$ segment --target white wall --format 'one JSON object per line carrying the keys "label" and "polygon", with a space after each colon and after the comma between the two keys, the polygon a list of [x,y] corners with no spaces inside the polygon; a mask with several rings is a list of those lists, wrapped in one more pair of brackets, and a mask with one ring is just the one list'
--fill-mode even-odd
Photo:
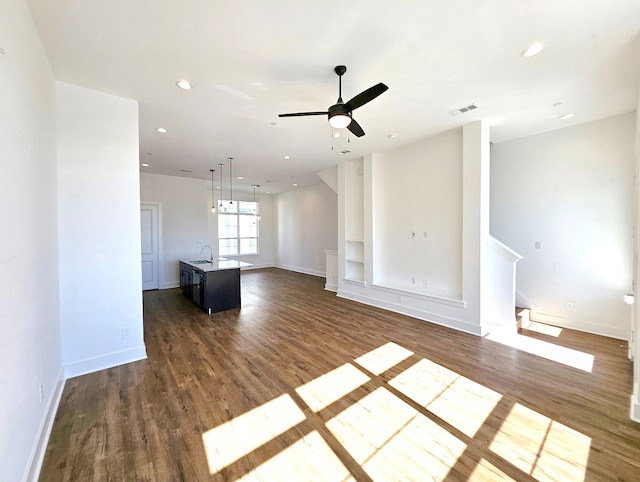
{"label": "white wall", "polygon": [[[590,123],[493,145],[491,153],[491,234],[524,256],[517,267],[517,289],[521,298],[531,303],[532,319],[628,340],[630,329],[630,307],[623,303],[623,295],[632,291],[632,235],[635,115],[631,113]],[[542,242],[542,249],[535,249],[535,242]],[[567,303],[573,304],[573,310],[567,309]]]}
{"label": "white wall", "polygon": [[277,226],[276,241],[276,256],[275,265],[282,268],[304,273],[325,277],[326,267],[325,250],[337,250],[337,195],[330,187],[323,183],[274,196],[274,202],[275,226]]}
{"label": "white wall", "polygon": [[160,288],[174,287],[179,285],[179,273],[177,260],[185,257],[190,258],[198,256],[203,246],[208,243],[207,214],[208,206],[206,202],[207,190],[205,181],[171,176],[142,173],[140,177],[140,190],[141,202],[146,203],[158,202],[162,206],[160,211],[162,230],[162,257],[163,277],[160,281]]}
{"label": "white wall", "polygon": [[[0,165],[0,225],[2,229],[0,240],[0,325],[2,332],[0,343],[0,479],[10,481],[24,480],[31,465],[39,466],[63,383],[58,296],[58,249],[54,111],[54,79],[25,1],[7,1],[2,3],[0,19],[0,45],[6,53],[0,55]],[[41,402],[39,394],[40,383],[43,390]]]}
{"label": "white wall", "polygon": [[[144,173],[140,176],[140,189],[141,203],[160,203],[161,209],[163,260],[163,277],[160,281],[160,288],[169,288],[179,286],[178,260],[182,258],[191,258],[203,255],[209,256],[209,249],[202,251],[203,245],[211,245],[214,257],[218,257],[217,222],[217,214],[211,213],[211,181]],[[250,263],[255,267],[266,267],[273,266],[273,231],[272,196],[260,193],[259,255],[232,256],[232,258]],[[234,199],[252,201],[254,194],[234,191]],[[220,192],[216,189],[216,201]]]}
{"label": "white wall", "polygon": [[[485,122],[475,122],[458,129],[422,140],[411,146],[365,156],[363,160],[364,281],[351,279],[347,272],[350,263],[345,257],[347,234],[350,230],[349,203],[353,201],[349,195],[349,169],[345,162],[338,165],[338,245],[338,296],[387,309],[478,335],[484,335],[490,330],[486,246],[489,228],[489,129]],[[392,213],[398,204],[405,208],[405,212]]]}
{"label": "white wall", "polygon": [[376,155],[373,185],[374,206],[373,233],[374,265],[374,282],[450,298],[460,299],[462,295],[462,130],[454,130],[404,148]]}
{"label": "white wall", "polygon": [[[146,357],[143,338],[141,276],[140,207],[138,153],[138,109],[137,102],[58,82],[56,86],[56,119],[58,174],[60,297],[62,329],[63,361],[67,377],[86,373]],[[130,337],[123,340],[122,328],[129,329]]]}

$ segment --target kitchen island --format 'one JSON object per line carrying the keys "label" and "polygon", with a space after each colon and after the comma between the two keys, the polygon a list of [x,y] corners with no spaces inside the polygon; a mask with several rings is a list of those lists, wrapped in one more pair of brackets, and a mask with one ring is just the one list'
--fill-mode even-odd
{"label": "kitchen island", "polygon": [[201,258],[179,260],[180,278],[180,287],[184,295],[209,314],[241,307],[240,268],[252,266],[248,263],[224,258],[205,259]]}

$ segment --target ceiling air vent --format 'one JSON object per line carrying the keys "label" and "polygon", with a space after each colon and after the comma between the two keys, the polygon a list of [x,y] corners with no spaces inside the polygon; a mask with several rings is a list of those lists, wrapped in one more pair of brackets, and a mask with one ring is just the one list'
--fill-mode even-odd
{"label": "ceiling air vent", "polygon": [[478,106],[474,104],[470,104],[468,105],[449,112],[450,115],[455,116],[459,115],[472,110],[477,109]]}
{"label": "ceiling air vent", "polygon": [[344,155],[350,153],[351,151],[347,149],[340,151],[340,154]]}

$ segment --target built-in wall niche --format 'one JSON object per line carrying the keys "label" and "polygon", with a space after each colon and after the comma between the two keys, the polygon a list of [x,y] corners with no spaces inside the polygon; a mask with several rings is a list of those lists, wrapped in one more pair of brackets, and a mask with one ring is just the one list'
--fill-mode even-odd
{"label": "built-in wall niche", "polygon": [[345,243],[345,278],[350,281],[362,283],[364,282],[364,241],[346,240]]}
{"label": "built-in wall niche", "polygon": [[346,240],[345,247],[345,260],[349,261],[358,262],[364,263],[364,241]]}
{"label": "built-in wall niche", "polygon": [[363,197],[364,189],[363,162],[360,158],[359,160],[345,162],[345,244],[344,248],[345,258],[345,280],[363,284],[365,280],[364,239],[364,201]]}
{"label": "built-in wall niche", "polygon": [[347,260],[345,263],[345,280],[348,281],[360,284],[364,284],[364,263],[355,261]]}

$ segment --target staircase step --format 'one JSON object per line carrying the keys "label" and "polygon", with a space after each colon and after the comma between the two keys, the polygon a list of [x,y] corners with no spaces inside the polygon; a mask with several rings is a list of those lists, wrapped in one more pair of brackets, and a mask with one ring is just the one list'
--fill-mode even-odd
{"label": "staircase step", "polygon": [[516,307],[516,318],[517,332],[521,334],[524,325],[525,327],[529,325],[530,320],[529,317],[530,309],[520,307]]}

